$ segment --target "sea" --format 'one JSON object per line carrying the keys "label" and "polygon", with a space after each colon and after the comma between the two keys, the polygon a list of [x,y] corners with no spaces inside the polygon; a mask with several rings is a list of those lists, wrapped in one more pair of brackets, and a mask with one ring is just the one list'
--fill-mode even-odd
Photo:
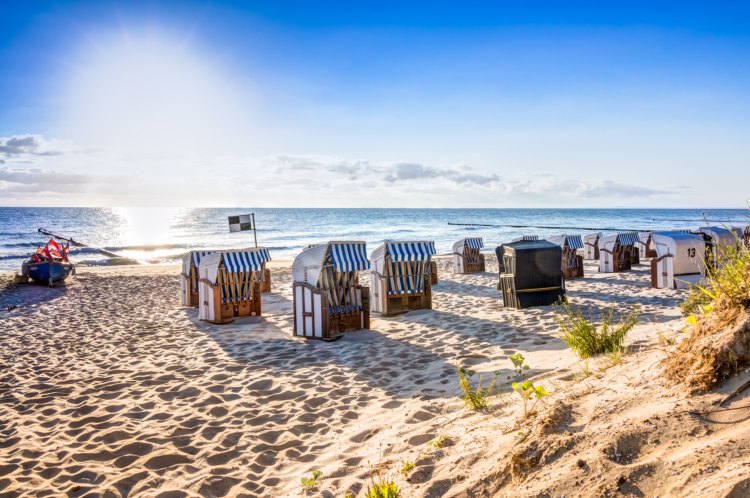
{"label": "sea", "polygon": [[[750,224],[750,211],[746,209],[358,209],[268,208],[31,208],[0,207],[0,270],[19,270],[24,259],[50,238],[37,230],[42,228],[87,245],[71,249],[71,259],[80,266],[177,263],[187,251],[195,249],[228,249],[254,246],[256,236],[258,246],[269,248],[273,259],[292,259],[307,245],[334,240],[366,241],[370,252],[386,240],[433,240],[439,254],[449,254],[454,241],[467,237],[483,237],[486,252],[492,252],[496,246],[524,235],[551,236],[561,234],[582,234],[598,231],[605,233],[693,228],[707,225],[744,226]],[[229,233],[228,216],[255,213],[257,230]],[[116,256],[102,254],[102,249]]]}

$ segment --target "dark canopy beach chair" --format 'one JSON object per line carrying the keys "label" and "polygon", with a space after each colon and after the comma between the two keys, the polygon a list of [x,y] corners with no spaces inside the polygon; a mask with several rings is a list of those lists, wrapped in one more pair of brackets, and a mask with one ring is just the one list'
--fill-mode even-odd
{"label": "dark canopy beach chair", "polygon": [[500,271],[498,287],[502,294],[504,306],[508,308],[526,308],[534,306],[547,306],[565,299],[565,288],[564,279],[561,268],[562,250],[560,246],[545,240],[536,241],[520,241],[502,245],[496,248],[496,253],[500,266]]}

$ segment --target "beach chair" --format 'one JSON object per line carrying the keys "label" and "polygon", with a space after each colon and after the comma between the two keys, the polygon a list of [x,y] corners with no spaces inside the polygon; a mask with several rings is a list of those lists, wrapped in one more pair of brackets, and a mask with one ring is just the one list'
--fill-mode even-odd
{"label": "beach chair", "polygon": [[632,269],[633,259],[637,260],[637,254],[638,250],[636,245],[639,241],[637,232],[627,232],[603,237],[599,239],[600,265],[599,271],[604,273],[619,272]]}
{"label": "beach chair", "polygon": [[199,267],[199,319],[215,323],[228,323],[241,316],[261,316],[261,294],[260,287],[263,271],[263,265],[270,257],[267,249],[261,248],[246,249],[214,252],[202,258]]}
{"label": "beach chair", "polygon": [[431,260],[429,265],[430,277],[431,285],[433,286],[438,284],[438,271],[437,262],[433,260]]}
{"label": "beach chair", "polygon": [[584,276],[584,271],[583,256],[578,254],[578,249],[584,249],[584,244],[580,235],[558,235],[560,236],[549,237],[547,240],[561,247],[562,251],[562,256],[561,267],[564,277],[568,279],[580,278]]}
{"label": "beach chair", "polygon": [[599,240],[603,234],[600,233],[591,233],[583,236],[584,248],[584,260],[600,260],[599,245]]}
{"label": "beach chair", "polygon": [[653,288],[667,288],[674,289],[687,288],[702,281],[706,272],[705,258],[705,242],[700,235],[681,232],[658,232],[652,234],[652,240],[656,250],[657,256],[651,259],[651,284]]}
{"label": "beach chair", "polygon": [[367,258],[365,242],[353,241],[333,241],[322,245],[309,246],[295,258],[292,266],[294,319],[294,335],[311,339],[333,340],[339,338],[345,331],[370,328],[370,301],[369,288],[360,285],[358,272],[370,269],[370,264]]}
{"label": "beach chair", "polygon": [[520,241],[502,245],[496,248],[497,261],[502,261],[498,287],[502,295],[504,307],[519,309],[531,307],[552,305],[565,299],[565,288],[564,277],[561,269],[562,253],[562,248],[558,245],[545,240],[536,241]]}
{"label": "beach chair", "polygon": [[485,256],[479,251],[484,247],[482,238],[464,238],[454,243],[453,247],[454,273],[465,274],[480,272],[485,272]]}
{"label": "beach chair", "polygon": [[372,267],[371,275],[372,311],[386,315],[392,315],[406,312],[412,310],[432,308],[431,281],[431,256],[435,254],[434,241],[388,241],[374,250],[371,257]]}
{"label": "beach chair", "polygon": [[697,232],[701,234],[706,244],[706,249],[705,258],[710,267],[716,267],[722,260],[728,251],[733,248],[737,248],[740,242],[735,233],[729,229],[723,227],[711,226],[709,227],[700,227]]}
{"label": "beach chair", "polygon": [[637,245],[639,253],[639,258],[652,258],[657,257],[657,253],[654,245],[652,240],[652,236],[653,232],[638,232],[639,241]]}
{"label": "beach chair", "polygon": [[181,283],[181,302],[182,306],[193,307],[197,308],[199,303],[198,288],[198,282],[199,278],[198,271],[199,265],[202,258],[216,251],[213,250],[195,250],[189,252],[183,256],[182,262]]}

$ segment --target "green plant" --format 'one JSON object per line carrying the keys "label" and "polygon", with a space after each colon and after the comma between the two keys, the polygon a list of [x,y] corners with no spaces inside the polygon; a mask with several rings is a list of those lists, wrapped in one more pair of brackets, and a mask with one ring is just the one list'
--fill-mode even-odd
{"label": "green plant", "polygon": [[591,376],[593,374],[592,373],[589,366],[589,363],[590,362],[586,361],[582,363],[584,364],[579,364],[580,372],[575,376],[576,380],[582,380],[587,378]]}
{"label": "green plant", "polygon": [[717,254],[713,261],[706,261],[706,282],[702,285],[693,285],[689,294],[685,301],[681,306],[683,314],[688,315],[699,313],[708,314],[721,296],[737,306],[747,305],[750,301],[750,249],[744,246],[739,242],[734,246],[717,248]]}
{"label": "green plant", "polygon": [[613,367],[622,363],[622,350],[618,350],[607,353],[607,360],[605,364],[605,368],[609,368]]}
{"label": "green plant", "polygon": [[433,440],[426,443],[427,445],[437,449],[437,448],[441,448],[447,443],[451,441],[451,437],[447,435],[440,435],[440,436]]}
{"label": "green plant", "polygon": [[616,315],[614,309],[605,310],[598,325],[594,321],[592,317],[586,318],[581,309],[566,303],[557,306],[556,318],[560,327],[562,341],[569,347],[582,359],[589,358],[600,354],[614,352],[623,349],[625,339],[628,333],[640,320],[640,312],[638,308],[634,308],[624,315]]}
{"label": "green plant", "polygon": [[403,460],[401,466],[400,471],[402,475],[407,476],[416,466],[415,462],[408,460]]}
{"label": "green plant", "polygon": [[[534,410],[534,408],[540,399],[550,394],[543,386],[536,386],[530,381],[524,381],[523,383],[515,382],[512,385],[512,389],[520,395],[523,401],[524,415],[527,415],[529,412]],[[528,403],[532,396],[536,398],[530,409],[528,411]]]}
{"label": "green plant", "polygon": [[682,307],[683,313],[687,315],[687,335],[669,354],[664,362],[667,378],[686,384],[692,393],[706,391],[736,372],[737,368],[743,368],[750,363],[745,356],[737,353],[739,344],[744,344],[747,340],[747,314],[750,307],[750,248],[737,244],[730,247],[717,248],[716,255],[707,267],[706,278],[702,285],[694,285]]}
{"label": "green plant", "polygon": [[476,388],[472,385],[471,378],[475,375],[474,371],[459,367],[457,370],[459,385],[463,393],[463,398],[465,406],[473,410],[484,410],[488,408],[489,404],[488,398],[494,390],[496,384],[497,374],[487,387],[482,387],[482,376],[480,375],[477,382]]}
{"label": "green plant", "polygon": [[528,370],[530,368],[528,364],[526,364],[525,359],[522,353],[518,352],[509,356],[509,358],[513,364],[516,372],[516,375],[520,376],[524,370]]}
{"label": "green plant", "polygon": [[353,491],[349,490],[350,491],[347,491],[344,497],[345,498],[355,498],[355,493]]}
{"label": "green plant", "polygon": [[377,473],[370,472],[370,483],[365,493],[365,498],[401,498],[401,491],[395,482],[384,477],[380,468],[378,467]]}
{"label": "green plant", "polygon": [[301,483],[306,489],[311,490],[317,487],[319,478],[322,476],[322,472],[317,469],[311,471],[311,477],[301,477]]}

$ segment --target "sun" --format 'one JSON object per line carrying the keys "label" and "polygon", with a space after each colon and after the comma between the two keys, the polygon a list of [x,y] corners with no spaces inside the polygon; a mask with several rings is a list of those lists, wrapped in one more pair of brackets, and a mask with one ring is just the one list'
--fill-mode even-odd
{"label": "sun", "polygon": [[94,44],[82,51],[71,70],[65,90],[65,110],[62,123],[66,135],[80,142],[120,148],[129,151],[165,152],[215,146],[233,132],[245,127],[247,116],[242,88],[235,83],[226,66],[216,62],[220,55],[199,50],[165,34],[145,33],[140,35],[131,32],[126,35],[119,33],[112,36],[100,35]]}

